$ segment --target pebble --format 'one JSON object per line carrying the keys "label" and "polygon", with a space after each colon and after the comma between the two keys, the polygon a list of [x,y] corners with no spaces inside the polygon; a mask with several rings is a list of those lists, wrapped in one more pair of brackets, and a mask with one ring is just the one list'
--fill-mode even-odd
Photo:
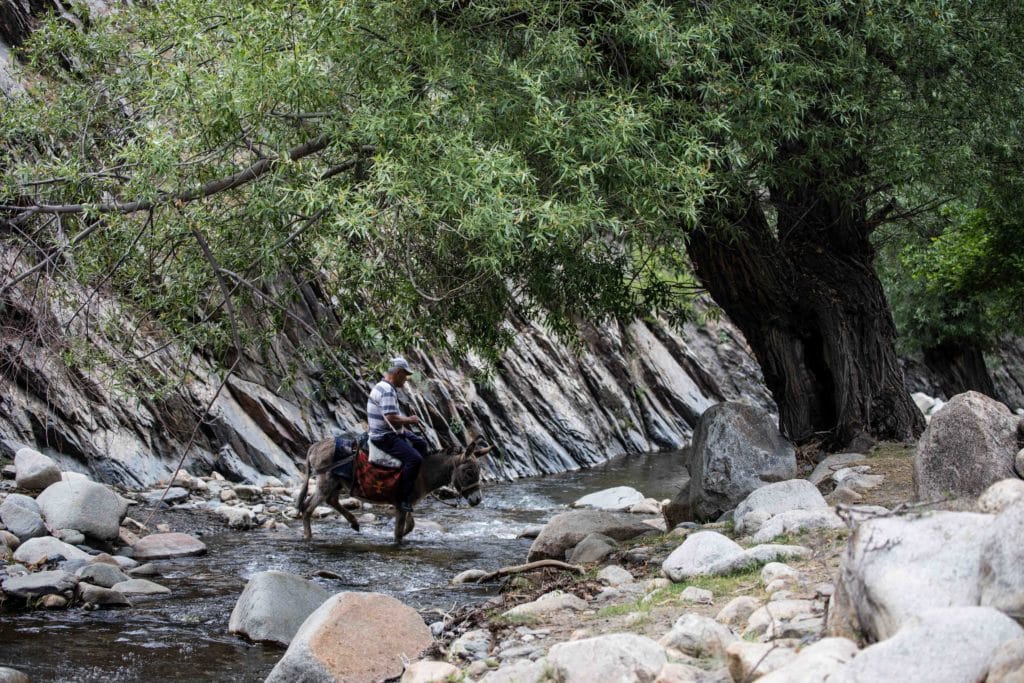
{"label": "pebble", "polygon": [[689,586],[681,592],[679,597],[683,601],[698,604],[713,604],[713,594],[711,590],[703,589],[693,586]]}
{"label": "pebble", "polygon": [[796,581],[799,577],[798,572],[786,564],[778,562],[770,562],[761,569],[760,575],[763,583],[767,585],[778,579]]}
{"label": "pebble", "polygon": [[20,544],[20,539],[12,533],[6,530],[0,530],[0,543],[2,543],[12,550],[15,550]]}
{"label": "pebble", "polygon": [[544,654],[543,648],[531,645],[519,645],[509,647],[497,653],[497,656],[500,661],[506,661],[516,659],[536,659]]}
{"label": "pebble", "polygon": [[132,606],[127,597],[120,591],[82,582],[78,584],[77,593],[80,601],[86,603],[97,606],[115,607],[122,606]]}
{"label": "pebble", "polygon": [[127,595],[146,595],[167,594],[171,592],[169,588],[145,579],[137,578],[135,579],[129,579],[115,584],[112,589]]}
{"label": "pebble", "polygon": [[[46,609],[62,609],[66,608],[68,604],[68,600],[63,596],[54,594],[50,594],[43,597],[37,604],[37,606]],[[4,679],[0,678],[0,682]]]}
{"label": "pebble", "polygon": [[457,667],[447,662],[424,660],[412,663],[407,666],[401,678],[399,683],[439,683],[458,679],[460,673]]}
{"label": "pebble", "polygon": [[134,548],[136,558],[140,560],[150,560],[167,558],[191,556],[205,554],[206,546],[196,538],[182,533],[160,533],[147,536],[140,540]]}
{"label": "pebble", "polygon": [[620,585],[634,582],[634,577],[629,571],[617,565],[609,565],[598,572],[597,579],[603,583],[610,586],[620,586]]}
{"label": "pebble", "polygon": [[489,672],[490,668],[486,661],[474,661],[467,666],[466,671],[467,676],[471,679],[478,679]]}

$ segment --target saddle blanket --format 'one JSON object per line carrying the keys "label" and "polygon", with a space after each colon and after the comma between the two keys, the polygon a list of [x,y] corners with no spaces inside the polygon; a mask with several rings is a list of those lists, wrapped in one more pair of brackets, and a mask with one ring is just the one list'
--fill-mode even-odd
{"label": "saddle blanket", "polygon": [[401,475],[401,469],[385,468],[375,465],[369,461],[368,453],[360,448],[355,458],[354,471],[355,476],[352,486],[352,495],[377,503],[395,504],[398,481]]}

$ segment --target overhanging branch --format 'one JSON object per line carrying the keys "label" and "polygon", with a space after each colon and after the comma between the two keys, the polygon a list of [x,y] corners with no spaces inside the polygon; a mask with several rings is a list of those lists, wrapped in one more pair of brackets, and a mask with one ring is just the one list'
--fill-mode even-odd
{"label": "overhanging branch", "polygon": [[[185,191],[164,193],[152,199],[123,202],[118,201],[96,204],[77,203],[69,204],[1,205],[0,210],[17,214],[9,221],[19,223],[38,213],[46,214],[117,213],[123,214],[150,210],[158,206],[170,203],[187,203],[242,186],[268,173],[281,161],[282,157],[268,157],[257,161],[234,174],[208,182],[197,188]],[[285,154],[288,160],[296,161],[321,151],[329,145],[328,136],[320,136],[291,148]],[[335,167],[335,173],[355,166],[354,160]],[[364,146],[359,149],[360,154],[371,154],[375,148],[371,146]],[[324,177],[335,174],[329,172]]]}

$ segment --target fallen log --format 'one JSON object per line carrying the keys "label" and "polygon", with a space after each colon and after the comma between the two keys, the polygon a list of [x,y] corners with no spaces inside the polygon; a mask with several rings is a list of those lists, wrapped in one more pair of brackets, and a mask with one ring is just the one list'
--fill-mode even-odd
{"label": "fallen log", "polygon": [[547,559],[531,562],[526,564],[504,567],[489,573],[485,574],[476,580],[476,583],[488,582],[505,576],[522,573],[545,568],[554,568],[581,574],[585,571],[582,566],[569,564],[558,560]]}

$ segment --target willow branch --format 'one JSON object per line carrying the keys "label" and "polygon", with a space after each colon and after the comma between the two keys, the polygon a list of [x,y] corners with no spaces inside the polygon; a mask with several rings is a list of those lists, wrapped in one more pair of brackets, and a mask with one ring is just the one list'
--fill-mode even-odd
{"label": "willow branch", "polygon": [[[124,202],[118,201],[96,204],[61,204],[57,205],[43,204],[24,206],[0,205],[0,210],[21,212],[12,220],[19,222],[36,213],[57,214],[100,213],[118,213],[123,214],[149,210],[161,205],[174,202],[186,203],[239,187],[255,180],[269,172],[281,161],[281,156],[259,160],[239,172],[226,177],[210,181],[195,189],[177,192],[162,193],[153,199]],[[328,136],[320,136],[307,142],[289,149],[285,155],[290,161],[296,161],[325,149],[329,143]]]}

